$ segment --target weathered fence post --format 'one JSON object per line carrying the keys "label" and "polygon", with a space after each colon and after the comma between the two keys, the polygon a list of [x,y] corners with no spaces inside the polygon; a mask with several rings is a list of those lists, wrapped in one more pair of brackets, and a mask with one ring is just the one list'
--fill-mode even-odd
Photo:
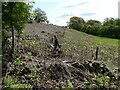
{"label": "weathered fence post", "polygon": [[98,53],[99,47],[96,48],[95,59],[93,60],[97,60],[98,58]]}

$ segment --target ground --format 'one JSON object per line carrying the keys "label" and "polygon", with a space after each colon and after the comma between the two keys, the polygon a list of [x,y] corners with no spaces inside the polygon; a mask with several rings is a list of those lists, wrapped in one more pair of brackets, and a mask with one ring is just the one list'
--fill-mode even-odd
{"label": "ground", "polygon": [[[48,88],[61,89],[67,88],[67,90],[72,90],[68,88],[70,88],[78,90],[78,89],[85,90],[97,90],[95,89],[101,90],[105,89],[106,90],[117,90],[118,82],[117,78],[118,72],[116,75],[115,70],[118,66],[118,40],[116,39],[111,39],[98,37],[91,35],[89,35],[85,33],[71,29],[49,24],[36,23],[34,22],[35,23],[30,23],[26,25],[25,31],[23,36],[19,44],[20,48],[20,54],[14,62],[9,64],[10,68],[7,70],[9,71],[8,76],[10,77],[4,77],[6,78],[4,82],[5,84],[7,81],[7,85],[12,86],[10,87],[15,87],[16,83],[23,84],[27,83],[28,84],[32,85],[33,88],[39,88],[40,90],[43,88],[47,90]],[[51,41],[54,35],[56,35],[59,43],[61,45],[60,52],[61,53],[57,53],[50,45],[54,45]],[[95,61],[96,55],[96,49],[98,47],[98,57]],[[13,85],[9,84],[8,85],[10,78],[13,82]],[[16,75],[16,77],[14,76],[10,76],[12,75]]]}
{"label": "ground", "polygon": [[[58,36],[59,41],[62,46],[61,49],[65,55],[64,58],[62,56],[62,61],[71,61],[71,60],[79,62],[86,60],[90,60],[94,58],[95,56],[95,52],[97,47],[99,47],[99,51],[98,58],[99,61],[106,62],[109,68],[113,69],[117,67],[118,59],[118,41],[117,39],[113,39],[103,38],[98,37],[86,34],[85,33],[70,29],[67,29],[53,25],[41,24],[32,23],[34,24],[28,24],[26,28],[25,27],[26,33],[26,34],[31,35],[39,34],[39,43],[42,43],[40,47],[40,45],[36,45],[38,46],[37,50],[40,49],[40,51],[38,51],[43,53],[45,50],[42,51],[41,49],[46,49],[45,44],[47,45],[52,37],[53,37],[53,34],[57,34],[59,37]],[[60,61],[61,63],[61,60],[57,60],[57,62]],[[44,31],[44,33],[41,32]],[[48,63],[50,61],[49,59]],[[59,59],[61,59],[60,57]]]}

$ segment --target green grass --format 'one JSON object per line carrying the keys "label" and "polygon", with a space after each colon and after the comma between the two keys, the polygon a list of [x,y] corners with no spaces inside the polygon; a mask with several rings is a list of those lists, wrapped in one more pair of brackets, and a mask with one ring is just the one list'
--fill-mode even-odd
{"label": "green grass", "polygon": [[95,36],[93,35],[87,34],[83,32],[72,29],[68,29],[68,30],[76,35],[77,38],[77,35],[83,35],[85,37],[92,38],[92,42],[96,43],[97,44],[102,44],[107,45],[118,46],[118,42],[119,40],[118,39],[114,39],[102,37]]}
{"label": "green grass", "polygon": [[96,43],[108,45],[118,46],[118,39],[112,39],[108,38],[100,37],[95,36],[94,39]]}

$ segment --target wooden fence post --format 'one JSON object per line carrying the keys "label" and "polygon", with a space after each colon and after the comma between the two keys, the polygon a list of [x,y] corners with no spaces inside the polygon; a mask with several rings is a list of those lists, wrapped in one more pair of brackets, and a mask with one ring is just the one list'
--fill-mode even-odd
{"label": "wooden fence post", "polygon": [[97,60],[98,58],[98,53],[99,47],[96,48],[95,59],[93,60]]}

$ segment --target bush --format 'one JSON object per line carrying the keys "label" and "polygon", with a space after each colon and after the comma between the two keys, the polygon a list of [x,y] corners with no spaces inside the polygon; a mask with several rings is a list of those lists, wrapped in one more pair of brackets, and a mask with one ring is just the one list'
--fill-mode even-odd
{"label": "bush", "polygon": [[111,18],[109,19],[105,19],[105,21],[104,21],[102,26],[101,22],[94,20],[88,20],[85,24],[84,19],[82,22],[82,18],[76,17],[72,17],[71,19],[70,17],[69,27],[77,30],[80,31],[90,34],[103,37],[112,38],[116,39],[120,39],[120,24],[119,26],[120,20],[118,19]]}

